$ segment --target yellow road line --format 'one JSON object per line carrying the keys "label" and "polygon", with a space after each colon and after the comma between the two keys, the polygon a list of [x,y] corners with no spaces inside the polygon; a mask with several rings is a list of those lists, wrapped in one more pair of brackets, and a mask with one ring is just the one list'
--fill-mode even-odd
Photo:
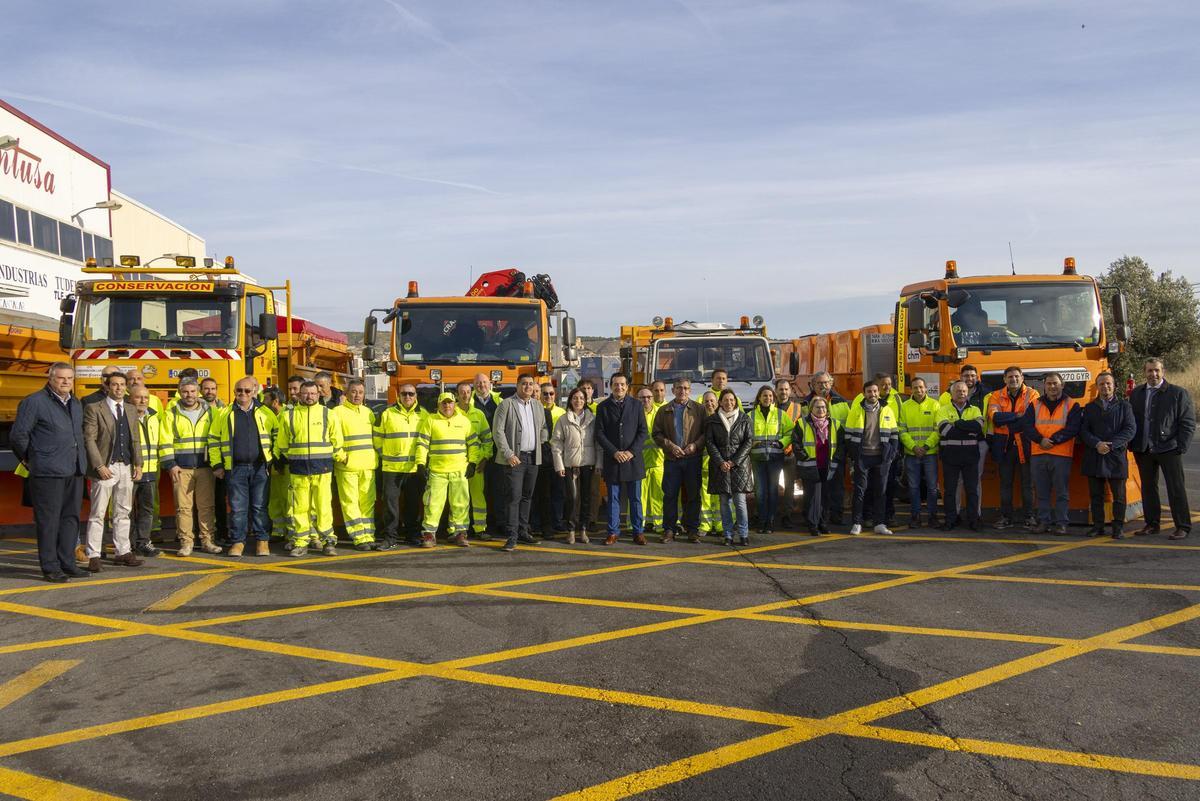
{"label": "yellow road line", "polygon": [[955,752],[969,753],[1029,761],[1194,781],[1200,780],[1200,765],[1194,765],[1089,753],[1074,752],[1057,749],[1005,743],[971,738],[954,737],[875,726],[846,727],[841,733],[853,736]]}
{"label": "yellow road line", "polygon": [[9,542],[13,542],[31,544],[37,544],[36,538],[18,537],[0,537],[0,541]]}
{"label": "yellow road line", "polygon": [[226,581],[232,577],[232,573],[216,573],[204,576],[146,607],[145,612],[160,612],[173,611],[177,609]]}
{"label": "yellow road line", "polygon": [[250,696],[148,715],[0,744],[0,758],[93,739],[238,711],[242,711],[286,701],[309,698],[399,680],[414,674],[410,671],[392,670],[357,677]]}
{"label": "yellow road line", "polygon": [[0,590],[0,597],[14,595],[45,592],[82,589],[119,584],[153,581],[182,577],[203,575],[236,570],[237,568],[227,566],[219,570],[175,571],[163,573],[150,573],[107,579],[90,579],[79,581],[72,581],[61,584],[41,584]]}
{"label": "yellow road line", "polygon": [[0,709],[5,708],[79,664],[81,660],[52,660],[43,662],[18,676],[0,685]]}
{"label": "yellow road line", "polygon": [[0,790],[9,795],[29,801],[127,801],[122,797],[88,789],[62,782],[6,768],[0,767]]}
{"label": "yellow road line", "polygon": [[1100,580],[1055,579],[1049,578],[969,573],[950,576],[949,578],[986,581],[1039,584],[1055,586],[1073,586],[1103,588],[1148,590],[1162,590],[1176,592],[1200,592],[1200,585],[1127,582]]}
{"label": "yellow road line", "polygon": [[97,634],[78,636],[0,646],[0,655],[73,645],[97,642],[134,636],[132,632],[107,631]]}
{"label": "yellow road line", "polygon": [[216,618],[209,618],[178,623],[175,627],[183,629],[199,628],[316,612],[402,601],[414,600],[445,595],[446,591],[436,590],[423,591],[346,600],[232,615]]}

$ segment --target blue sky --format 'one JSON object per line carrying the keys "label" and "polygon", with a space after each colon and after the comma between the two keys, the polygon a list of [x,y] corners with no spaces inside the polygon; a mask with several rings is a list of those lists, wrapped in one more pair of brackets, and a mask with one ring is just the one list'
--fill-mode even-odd
{"label": "blue sky", "polygon": [[4,69],[0,96],[111,163],[115,186],[206,237],[213,253],[236,255],[242,268],[264,280],[294,279],[300,313],[337,327],[359,328],[364,311],[402,293],[406,280],[419,279],[424,294],[462,294],[472,272],[509,267],[550,274],[583,334],[606,335],[655,315],[733,321],[739,314],[763,313],[774,336],[885,322],[901,284],[940,274],[944,259],[956,258],[964,275],[1007,271],[1010,240],[1019,272],[1055,272],[1068,254],[1093,273],[1127,252],[1200,281],[1196,220],[1200,173],[1200,6],[1193,2],[788,2],[689,0],[456,2],[452,0],[235,0],[86,2],[19,3],[4,12]]}

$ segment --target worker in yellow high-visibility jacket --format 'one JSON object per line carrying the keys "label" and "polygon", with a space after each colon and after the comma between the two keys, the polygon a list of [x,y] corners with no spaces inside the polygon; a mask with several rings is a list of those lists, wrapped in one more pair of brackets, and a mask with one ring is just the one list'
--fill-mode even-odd
{"label": "worker in yellow high-visibility jacket", "polygon": [[335,462],[334,475],[346,533],[359,551],[371,551],[375,546],[375,509],[376,497],[375,474],[377,455],[373,444],[374,412],[365,405],[365,382],[356,378],[348,381],[340,405],[333,410],[333,425],[339,429],[343,440],[343,458]]}
{"label": "worker in yellow high-visibility jacket", "polygon": [[444,391],[438,396],[438,413],[424,417],[418,430],[416,455],[418,464],[426,464],[427,470],[421,547],[434,547],[436,543],[436,532],[447,503],[450,507],[449,521],[454,545],[468,547],[467,533],[469,522],[469,497],[468,476],[474,474],[479,457],[479,450],[473,435],[471,422],[466,416],[458,413],[455,395]]}
{"label": "worker in yellow high-visibility jacket", "polygon": [[332,475],[335,460],[342,455],[342,441],[340,429],[331,422],[331,410],[319,404],[319,390],[313,381],[305,381],[301,387],[298,405],[280,414],[275,443],[276,456],[287,461],[290,473],[289,487],[290,557],[306,556],[309,543],[321,547],[324,555],[336,555],[336,537],[333,527],[332,504]]}
{"label": "worker in yellow high-visibility jacket", "polygon": [[466,416],[472,425],[472,432],[479,455],[474,472],[468,480],[471,516],[471,529],[477,539],[487,539],[487,523],[488,503],[484,477],[486,464],[491,461],[494,455],[491,428],[485,412],[472,402],[474,387],[472,381],[461,381],[456,388],[457,404],[458,412]]}
{"label": "worker in yellow high-visibility jacket", "polygon": [[[288,499],[290,480],[287,464],[284,460],[274,459],[272,463],[268,496],[268,512],[271,526],[270,539],[275,540],[286,540],[288,536]],[[286,409],[291,408],[292,404],[284,404],[284,390],[278,387],[267,387],[261,393],[263,406],[274,414],[276,422]]]}

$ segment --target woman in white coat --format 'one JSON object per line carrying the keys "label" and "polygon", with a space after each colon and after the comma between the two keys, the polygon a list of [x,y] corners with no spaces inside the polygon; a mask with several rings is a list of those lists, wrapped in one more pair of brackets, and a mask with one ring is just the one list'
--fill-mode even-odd
{"label": "woman in white coat", "polygon": [[576,387],[568,396],[567,409],[554,426],[550,444],[555,469],[564,480],[564,506],[563,515],[569,530],[567,544],[574,544],[577,536],[584,543],[588,543],[587,529],[590,522],[588,499],[590,495],[597,457],[594,436],[595,417],[588,408],[586,395],[583,389]]}

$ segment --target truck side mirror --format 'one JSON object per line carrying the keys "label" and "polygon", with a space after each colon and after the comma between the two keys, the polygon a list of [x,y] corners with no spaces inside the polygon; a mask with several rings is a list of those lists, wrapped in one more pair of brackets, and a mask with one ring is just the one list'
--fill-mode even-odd
{"label": "truck side mirror", "polygon": [[799,372],[799,354],[793,350],[789,357],[789,372],[792,377],[796,376]]}
{"label": "truck side mirror", "polygon": [[364,345],[373,347],[376,343],[377,335],[378,322],[373,314],[366,317],[364,323],[364,332],[363,337]]}
{"label": "truck side mirror", "polygon": [[375,347],[370,345],[368,345],[363,347],[362,352],[362,357],[363,361],[369,363],[374,362],[376,358]]}
{"label": "truck side mirror", "polygon": [[76,307],[76,298],[74,294],[69,294],[60,301],[60,312],[64,314],[73,314]]}
{"label": "truck side mirror", "polygon": [[928,337],[927,333],[921,330],[913,330],[908,333],[907,343],[909,348],[914,349],[928,349]]}
{"label": "truck side mirror", "polygon": [[60,317],[59,332],[59,344],[61,349],[69,352],[72,348],[73,319],[73,315],[69,313],[65,313]]}
{"label": "truck side mirror", "polygon": [[560,336],[563,343],[563,355],[565,360],[569,363],[575,362],[578,357],[577,347],[575,347],[576,339],[576,327],[575,320],[569,316],[564,316],[561,322]]}
{"label": "truck side mirror", "polygon": [[1131,334],[1129,319],[1127,298],[1123,292],[1117,291],[1112,298],[1112,313],[1115,327],[1114,336],[1118,342],[1127,342]]}
{"label": "truck side mirror", "polygon": [[259,314],[258,327],[258,335],[261,341],[272,341],[278,339],[278,319],[276,314],[264,312]]}

